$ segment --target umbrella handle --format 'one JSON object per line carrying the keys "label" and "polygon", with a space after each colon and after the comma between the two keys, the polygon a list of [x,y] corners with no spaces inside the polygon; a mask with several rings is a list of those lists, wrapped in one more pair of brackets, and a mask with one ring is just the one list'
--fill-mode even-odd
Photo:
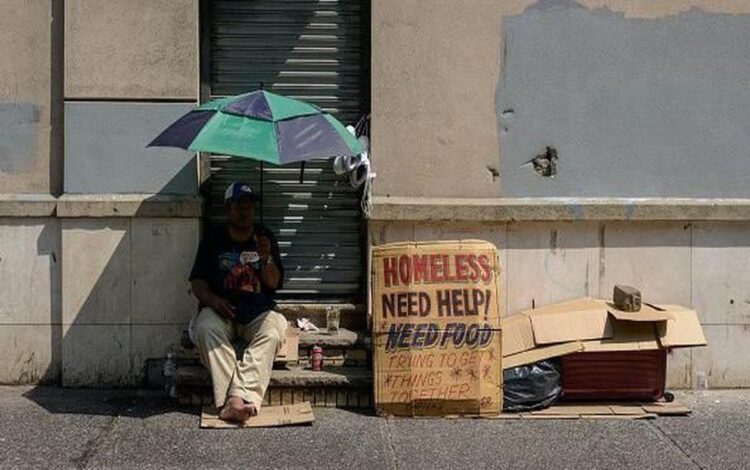
{"label": "umbrella handle", "polygon": [[304,181],[304,177],[305,161],[302,161],[301,163],[300,172],[299,182],[301,185]]}

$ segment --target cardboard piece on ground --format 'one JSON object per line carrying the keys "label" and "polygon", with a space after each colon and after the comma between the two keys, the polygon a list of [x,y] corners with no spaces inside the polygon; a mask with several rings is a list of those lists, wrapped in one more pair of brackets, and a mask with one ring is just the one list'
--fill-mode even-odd
{"label": "cardboard piece on ground", "polygon": [[[580,418],[591,419],[650,419],[659,416],[683,416],[688,414],[692,411],[683,405],[676,403],[655,402],[634,404],[630,403],[591,403],[559,404],[543,410],[521,413],[517,413],[523,418],[530,419],[576,419]],[[511,415],[514,413],[505,413]]]}
{"label": "cardboard piece on ground", "polygon": [[655,414],[645,413],[638,415],[619,415],[615,414],[607,415],[582,415],[581,418],[588,419],[621,419],[625,420],[644,419],[653,419],[659,416]]}
{"label": "cardboard piece on ground", "polygon": [[674,402],[670,403],[662,403],[658,402],[651,404],[645,404],[641,406],[647,413],[654,413],[661,416],[683,416],[691,413],[690,409],[679,403]]}
{"label": "cardboard piece on ground", "polygon": [[621,405],[610,405],[610,408],[615,415],[622,415],[633,416],[649,414],[639,405],[632,405],[625,404]]}
{"label": "cardboard piece on ground", "polygon": [[314,415],[310,402],[304,402],[298,404],[290,405],[262,407],[258,415],[249,419],[244,423],[230,423],[220,419],[217,414],[217,410],[213,407],[204,407],[201,415],[200,428],[222,428],[231,429],[286,426],[293,425],[308,424],[314,422]]}
{"label": "cardboard piece on ground", "polygon": [[530,414],[555,415],[575,415],[579,416],[584,415],[611,415],[613,413],[609,405],[603,404],[564,404],[562,405],[556,405],[543,410],[533,411]]}
{"label": "cardboard piece on ground", "polygon": [[486,419],[496,419],[500,420],[507,419],[519,419],[523,416],[522,415],[521,413],[504,413],[506,412],[495,415],[490,415],[483,417]]}
{"label": "cardboard piece on ground", "polygon": [[279,350],[274,361],[283,362],[291,362],[299,360],[299,344],[300,330],[290,322],[289,322],[286,333],[286,338]]}
{"label": "cardboard piece on ground", "polygon": [[566,414],[552,415],[538,414],[522,413],[521,416],[522,419],[580,419],[580,415],[564,415]]}
{"label": "cardboard piece on ground", "polygon": [[684,347],[705,346],[707,343],[700,324],[699,320],[695,311],[679,306],[670,305],[664,307],[672,313],[673,318],[657,325],[657,330],[662,347]]}
{"label": "cardboard piece on ground", "polygon": [[497,251],[493,244],[476,240],[395,243],[374,247],[372,251],[372,288],[375,409],[381,415],[416,416],[491,416],[499,414],[502,407],[502,343],[500,312],[499,269]]}
{"label": "cardboard piece on ground", "polygon": [[558,357],[577,352],[584,351],[583,343],[577,341],[571,342],[539,347],[516,354],[511,355],[503,358],[503,369],[507,369],[537,362],[547,359]]}
{"label": "cardboard piece on ground", "polygon": [[609,314],[619,321],[640,322],[653,322],[666,321],[672,318],[672,314],[667,310],[651,304],[643,304],[640,311],[634,312],[629,312],[617,309],[613,302],[607,302],[607,307]]}
{"label": "cardboard piece on ground", "polygon": [[612,337],[612,327],[605,301],[588,298],[582,298],[532,310],[521,312],[530,316],[536,345],[550,344],[571,341],[607,338]]}

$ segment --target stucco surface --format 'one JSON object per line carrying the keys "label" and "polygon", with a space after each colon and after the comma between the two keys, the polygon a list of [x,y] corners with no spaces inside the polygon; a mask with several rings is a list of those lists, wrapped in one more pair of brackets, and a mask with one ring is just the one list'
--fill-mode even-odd
{"label": "stucco surface", "polygon": [[45,193],[50,191],[49,175],[50,153],[51,45],[51,0],[29,2],[24,0],[9,0],[3,3],[3,12],[0,17],[0,193]]}
{"label": "stucco surface", "polygon": [[[547,197],[748,197],[745,182],[750,172],[745,153],[748,136],[742,129],[749,96],[743,85],[750,73],[750,62],[744,51],[748,30],[750,2],[713,0],[588,0],[444,1],[427,10],[414,1],[379,0],[372,6],[372,159],[378,175],[373,186],[375,196],[440,198]],[[558,174],[554,179],[540,177],[527,162],[550,145],[559,151]]]}
{"label": "stucco surface", "polygon": [[65,106],[66,113],[65,130],[65,193],[87,194],[128,193],[166,194],[197,194],[197,170],[195,157],[181,149],[156,147],[146,148],[147,144],[166,127],[192,108],[191,104],[162,103],[79,102],[68,102]]}
{"label": "stucco surface", "polygon": [[[749,197],[750,162],[745,152],[750,143],[744,124],[750,117],[750,93],[745,85],[750,76],[750,61],[745,46],[750,40],[750,16],[706,12],[697,8],[660,18],[629,18],[605,8],[590,10],[572,0],[547,0],[536,3],[521,14],[503,18],[504,66],[498,85],[497,115],[500,138],[500,178],[503,195],[518,197],[556,196],[583,197]],[[548,147],[557,149],[557,175],[553,178],[541,177],[528,162]]]}
{"label": "stucco surface", "polygon": [[198,87],[198,0],[134,0],[124,1],[66,0],[65,8],[65,98],[196,98]]}

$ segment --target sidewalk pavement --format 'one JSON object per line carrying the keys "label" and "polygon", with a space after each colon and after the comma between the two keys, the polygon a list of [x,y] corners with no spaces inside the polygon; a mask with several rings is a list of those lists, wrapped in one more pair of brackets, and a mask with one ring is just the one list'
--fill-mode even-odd
{"label": "sidewalk pavement", "polygon": [[750,390],[677,393],[677,400],[694,409],[690,417],[662,417],[652,420],[552,420],[382,419],[368,414],[332,409],[315,409],[317,422],[311,426],[286,428],[229,430],[199,430],[197,408],[179,408],[153,393],[127,390],[80,390],[49,387],[0,387],[0,468],[382,468],[397,469],[478,468],[529,469],[747,469],[750,465]]}

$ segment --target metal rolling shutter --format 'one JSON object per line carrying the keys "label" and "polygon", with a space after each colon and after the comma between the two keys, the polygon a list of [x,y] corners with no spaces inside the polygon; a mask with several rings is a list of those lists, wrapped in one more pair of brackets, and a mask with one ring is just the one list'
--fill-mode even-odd
{"label": "metal rolling shutter", "polygon": [[[212,0],[210,16],[211,21],[210,82],[212,98],[241,93],[258,88],[260,82],[270,91],[313,103],[337,116],[345,124],[355,124],[364,111],[367,66],[363,62],[366,33],[363,23],[366,13],[363,0],[248,0],[244,1]],[[262,190],[264,199],[261,211],[263,222],[278,234],[286,272],[285,289],[278,294],[281,299],[332,300],[351,301],[361,297],[363,246],[359,203],[360,194],[349,186],[348,182],[333,173],[331,161],[308,162],[305,167],[304,182],[299,184],[299,165],[276,167],[264,164],[262,182],[259,163],[249,160],[216,156],[211,158],[210,201],[210,218],[223,218],[223,190],[230,181],[241,179]]]}

